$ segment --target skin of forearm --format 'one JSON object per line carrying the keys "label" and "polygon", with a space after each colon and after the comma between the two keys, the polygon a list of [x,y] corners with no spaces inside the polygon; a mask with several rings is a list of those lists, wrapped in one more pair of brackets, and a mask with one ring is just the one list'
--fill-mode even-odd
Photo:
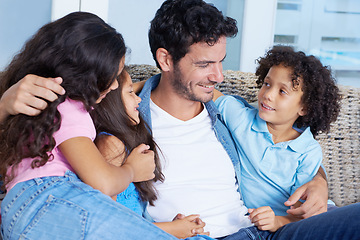
{"label": "skin of forearm", "polygon": [[276,216],[275,215],[276,223],[273,229],[269,230],[272,232],[274,232],[276,231],[283,226],[289,223],[294,222],[301,220],[301,219],[295,217],[290,215],[285,215],[287,216]]}
{"label": "skin of forearm", "polygon": [[182,236],[181,234],[174,225],[174,222],[154,222],[155,225],[164,231],[180,239],[188,237],[189,236]]}
{"label": "skin of forearm", "polygon": [[322,167],[320,167],[316,176],[314,177],[319,176],[321,176],[327,183],[327,179],[324,169]]}

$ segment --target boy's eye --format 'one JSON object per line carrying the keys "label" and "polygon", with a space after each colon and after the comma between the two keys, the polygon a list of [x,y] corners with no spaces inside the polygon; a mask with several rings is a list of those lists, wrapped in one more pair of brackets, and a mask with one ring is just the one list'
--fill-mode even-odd
{"label": "boy's eye", "polygon": [[264,82],[263,85],[265,86],[269,86],[270,84],[266,82]]}
{"label": "boy's eye", "polygon": [[285,94],[286,94],[288,93],[284,90],[280,90],[280,93]]}

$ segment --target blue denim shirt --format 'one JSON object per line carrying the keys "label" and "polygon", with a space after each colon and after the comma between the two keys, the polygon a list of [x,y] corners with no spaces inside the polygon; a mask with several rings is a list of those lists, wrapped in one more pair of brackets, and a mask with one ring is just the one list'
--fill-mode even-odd
{"label": "blue denim shirt", "polygon": [[[238,191],[240,194],[240,183],[241,175],[240,160],[236,150],[234,142],[229,131],[221,119],[221,115],[212,100],[204,104],[210,116],[215,134],[220,143],[221,143],[228,154],[233,164],[238,185]],[[152,127],[150,108],[150,101],[151,91],[155,89],[158,85],[160,81],[161,74],[159,74],[154,76],[147,80],[142,90],[139,95],[142,100],[140,104],[138,109],[141,116],[151,129]]]}

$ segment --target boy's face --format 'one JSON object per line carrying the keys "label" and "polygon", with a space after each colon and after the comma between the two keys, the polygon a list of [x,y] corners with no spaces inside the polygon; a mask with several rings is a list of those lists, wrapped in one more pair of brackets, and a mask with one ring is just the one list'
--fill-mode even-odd
{"label": "boy's face", "polygon": [[299,116],[304,116],[306,112],[301,99],[303,95],[302,86],[302,79],[295,90],[291,78],[292,72],[292,68],[282,66],[280,65],[271,67],[258,94],[259,116],[271,125],[292,127],[294,123]]}
{"label": "boy's face", "polygon": [[222,63],[226,55],[226,37],[221,37],[218,42],[211,46],[204,42],[196,43],[190,46],[189,52],[174,66],[172,79],[170,79],[174,92],[178,94],[182,98],[193,101],[203,102],[207,102],[211,100],[213,96],[214,86],[223,81],[222,67]]}

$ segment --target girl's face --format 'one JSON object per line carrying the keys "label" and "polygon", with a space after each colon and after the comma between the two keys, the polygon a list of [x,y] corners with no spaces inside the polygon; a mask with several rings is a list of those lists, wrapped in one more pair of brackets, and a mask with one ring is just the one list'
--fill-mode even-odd
{"label": "girl's face", "polygon": [[117,77],[113,82],[108,89],[100,93],[100,97],[97,99],[96,104],[100,103],[106,96],[110,91],[117,89],[119,85],[117,79],[119,75],[120,75],[123,70],[125,61],[125,57],[123,57],[120,61],[119,68],[118,72]]}
{"label": "girl's face", "polygon": [[121,77],[122,77],[121,81],[123,81],[122,89],[121,94],[123,103],[127,114],[131,117],[134,122],[134,124],[139,124],[140,121],[139,116],[139,112],[137,109],[139,106],[140,101],[141,103],[141,98],[137,96],[133,90],[133,86],[131,78],[129,74],[124,70]]}
{"label": "girl's face", "polygon": [[294,123],[299,116],[304,116],[306,113],[304,106],[301,101],[303,95],[302,86],[302,79],[299,84],[294,90],[292,79],[291,81],[292,69],[281,65],[271,67],[258,94],[259,116],[269,124],[278,125],[285,125],[289,127],[292,127]]}

